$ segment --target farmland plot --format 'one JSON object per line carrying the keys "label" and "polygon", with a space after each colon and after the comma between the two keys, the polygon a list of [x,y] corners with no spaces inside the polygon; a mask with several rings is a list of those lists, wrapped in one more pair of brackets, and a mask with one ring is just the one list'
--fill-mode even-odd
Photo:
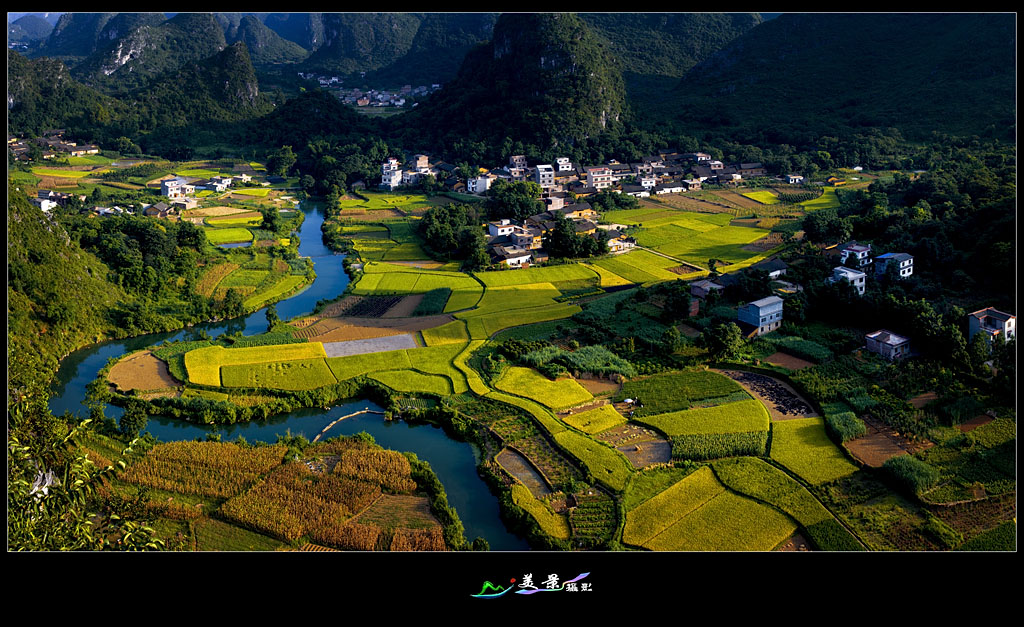
{"label": "farmland plot", "polygon": [[772,430],[771,457],[800,477],[815,485],[825,483],[852,474],[859,469],[849,461],[828,437],[825,431],[823,418],[814,418],[787,420],[773,423]]}
{"label": "farmland plot", "polygon": [[593,398],[588,391],[572,379],[561,379],[553,382],[532,369],[521,367],[510,367],[502,375],[495,384],[499,390],[531,399],[553,409],[562,409],[583,403]]}

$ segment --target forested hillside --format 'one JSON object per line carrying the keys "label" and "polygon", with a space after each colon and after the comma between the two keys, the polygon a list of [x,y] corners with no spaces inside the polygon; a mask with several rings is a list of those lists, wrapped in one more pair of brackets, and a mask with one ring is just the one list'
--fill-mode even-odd
{"label": "forested hillside", "polygon": [[923,138],[935,131],[951,135],[980,135],[1011,140],[1015,132],[1015,23],[1011,14],[784,14],[755,28],[688,72],[671,94],[645,112],[652,124],[675,124],[683,131],[753,143],[762,142],[799,144],[801,138],[811,135],[841,136],[870,130],[896,128],[906,137]]}

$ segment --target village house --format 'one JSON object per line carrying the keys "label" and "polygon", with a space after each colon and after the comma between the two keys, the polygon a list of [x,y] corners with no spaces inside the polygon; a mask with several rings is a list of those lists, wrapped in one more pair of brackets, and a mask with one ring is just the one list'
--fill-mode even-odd
{"label": "village house", "polygon": [[741,329],[746,337],[759,336],[774,331],[781,326],[783,315],[783,300],[777,296],[771,296],[745,304],[738,309],[737,316]]}
{"label": "village house", "polygon": [[397,159],[393,158],[389,158],[381,167],[382,177],[380,187],[392,190],[401,185],[402,175]]}
{"label": "village house", "polygon": [[871,244],[861,244],[855,241],[853,241],[842,245],[837,248],[840,262],[846,264],[848,259],[852,256],[856,260],[856,264],[859,269],[863,269],[873,262],[870,256],[871,248]]}
{"label": "village house", "polygon": [[144,207],[143,211],[143,215],[149,217],[166,218],[177,213],[176,209],[165,202],[161,201],[161,202]]}
{"label": "village house", "polygon": [[973,312],[968,315],[969,329],[969,342],[977,333],[983,333],[990,344],[995,339],[1000,337],[1007,340],[1015,337],[1015,316],[990,307],[985,309]]}
{"label": "village house", "polygon": [[827,279],[827,282],[834,283],[841,281],[845,281],[854,287],[859,295],[864,295],[865,291],[866,274],[863,272],[842,266],[838,266],[833,269],[833,275]]}
{"label": "village house", "polygon": [[524,169],[528,167],[527,160],[524,155],[512,155],[509,159],[509,167],[517,169]]}
{"label": "village house", "polygon": [[599,190],[605,189],[611,187],[612,183],[612,172],[608,167],[600,166],[586,168],[586,186]]}
{"label": "village house", "polygon": [[759,162],[752,162],[748,163],[740,163],[735,171],[743,177],[752,177],[765,176],[767,173],[767,169]]}
{"label": "village house", "polygon": [[879,256],[874,259],[876,275],[880,277],[885,275],[890,266],[895,267],[900,279],[907,278],[913,274],[913,256],[906,253],[886,253]]}
{"label": "village house", "polygon": [[559,174],[570,173],[574,173],[575,169],[569,158],[565,157],[560,157],[556,159],[557,170]]}
{"label": "village house", "polygon": [[195,192],[195,186],[187,182],[185,178],[177,176],[173,178],[161,181],[161,195],[170,198],[180,198]]}
{"label": "village house", "polygon": [[492,221],[487,223],[488,233],[490,237],[510,236],[517,226],[508,219],[503,219],[498,221]]}
{"label": "village house", "polygon": [[651,188],[640,185],[632,185],[624,184],[622,187],[621,193],[638,198],[643,198],[650,197],[651,192]]}
{"label": "village house", "polygon": [[498,177],[492,174],[486,174],[468,179],[466,185],[468,193],[477,194],[484,194],[489,190],[492,184]]}
{"label": "village house", "polygon": [[704,279],[695,281],[690,284],[691,291],[691,295],[700,299],[706,299],[712,292],[721,293],[725,288],[724,286],[709,279]]}
{"label": "village house", "polygon": [[537,183],[543,188],[547,189],[555,186],[555,175],[554,168],[548,164],[537,165],[535,172],[535,182]]}
{"label": "village house", "polygon": [[802,175],[790,174],[786,176],[786,182],[791,185],[800,185],[804,183],[804,178]]}
{"label": "village house", "polygon": [[777,258],[770,259],[750,266],[750,270],[761,270],[766,272],[770,280],[777,280],[788,271],[788,264]]}
{"label": "village house", "polygon": [[519,268],[524,266],[528,266],[532,256],[530,251],[513,246],[496,245],[490,248],[491,263],[505,265],[514,268]]}
{"label": "village house", "polygon": [[527,227],[516,225],[513,229],[510,235],[511,240],[515,246],[524,249],[533,251],[542,248],[542,232],[538,229],[534,227]]}
{"label": "village house", "polygon": [[616,230],[608,230],[607,246],[610,253],[623,253],[636,248],[636,241],[633,237],[628,237],[624,231]]}
{"label": "village house", "polygon": [[902,359],[909,355],[910,349],[910,344],[909,339],[886,330],[882,329],[866,335],[865,337],[867,350],[880,355],[885,358],[891,361]]}

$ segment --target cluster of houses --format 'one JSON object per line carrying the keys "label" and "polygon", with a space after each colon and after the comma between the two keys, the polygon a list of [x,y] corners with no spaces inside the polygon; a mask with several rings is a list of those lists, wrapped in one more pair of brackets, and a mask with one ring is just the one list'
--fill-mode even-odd
{"label": "cluster of houses", "polygon": [[360,107],[402,107],[411,101],[413,106],[417,105],[413,100],[422,98],[440,89],[441,84],[424,85],[413,87],[409,83],[396,90],[380,90],[372,89],[364,90],[357,88],[346,89],[342,87],[343,79],[337,76],[316,75],[310,72],[298,72],[299,76],[306,80],[316,80],[320,87],[332,91],[345,104]]}
{"label": "cluster of houses", "polygon": [[30,139],[19,138],[9,134],[8,139],[8,146],[13,154],[15,159],[23,161],[31,161],[32,145],[38,146],[41,150],[42,159],[50,159],[82,156],[100,153],[100,147],[96,145],[79,145],[75,142],[64,139],[65,129],[53,129],[45,131],[41,136]]}
{"label": "cluster of houses", "polygon": [[160,194],[168,199],[169,204],[165,202],[157,203],[157,205],[165,205],[166,209],[153,214],[145,213],[154,217],[167,217],[174,214],[178,211],[196,208],[199,201],[191,195],[198,191],[207,190],[220,193],[227,191],[234,183],[246,183],[252,181],[252,176],[244,172],[239,172],[229,176],[218,175],[209,178],[195,179],[190,180],[181,176],[174,176],[160,181]]}
{"label": "cluster of houses", "polygon": [[871,245],[852,241],[843,244],[829,247],[825,249],[826,256],[844,265],[834,267],[832,276],[826,280],[831,283],[845,282],[853,286],[860,296],[865,293],[866,280],[869,273],[873,272],[876,278],[884,277],[892,268],[898,279],[905,279],[913,275],[913,255],[901,252],[891,252],[871,258]]}
{"label": "cluster of houses", "polygon": [[[671,153],[649,155],[637,163],[621,163],[613,159],[606,164],[589,166],[574,163],[567,157],[557,158],[554,163],[529,165],[524,155],[512,155],[506,165],[492,169],[480,168],[479,174],[464,181],[455,176],[454,167],[443,163],[430,164],[428,156],[416,154],[405,167],[395,158],[390,158],[382,166],[381,187],[388,189],[416,184],[424,174],[432,174],[451,191],[482,195],[498,180],[535,182],[546,191],[567,191],[582,197],[609,190],[641,198],[656,195],[700,190],[703,184],[734,184],[747,178],[769,176],[762,163],[739,163],[727,165],[705,153]],[[803,185],[803,176],[788,175],[777,180],[794,185]]]}
{"label": "cluster of houses", "polygon": [[571,223],[577,235],[590,236],[600,241],[601,235],[597,232],[603,230],[609,253],[623,253],[636,247],[636,241],[620,230],[596,223],[600,217],[590,204],[584,201],[573,201],[566,192],[545,192],[541,199],[547,209],[522,221],[506,219],[488,222],[487,250],[492,264],[518,268],[548,261],[548,255],[543,248],[544,237],[557,226],[559,220],[564,219]]}
{"label": "cluster of houses", "polygon": [[85,202],[87,196],[78,194],[64,193],[51,190],[41,189],[37,191],[37,196],[29,200],[45,213],[48,213],[58,206],[64,207],[71,199],[76,199],[81,202]]}

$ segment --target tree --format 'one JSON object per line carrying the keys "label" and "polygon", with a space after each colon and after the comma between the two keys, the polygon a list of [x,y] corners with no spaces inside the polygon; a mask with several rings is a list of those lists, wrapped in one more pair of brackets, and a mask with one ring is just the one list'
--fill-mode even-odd
{"label": "tree", "polygon": [[702,344],[714,358],[730,358],[736,356],[742,348],[744,343],[741,330],[735,323],[729,322],[719,324],[712,328],[705,330],[701,337]]}
{"label": "tree", "polygon": [[130,438],[135,438],[146,426],[148,422],[148,416],[144,403],[136,400],[129,400],[124,412],[119,422],[119,428],[122,434]]}
{"label": "tree", "polygon": [[542,190],[538,183],[523,181],[512,182],[499,179],[488,191],[489,199],[487,205],[491,219],[508,219],[523,220],[544,210],[543,205],[539,200]]}
{"label": "tree", "polygon": [[670,354],[679,349],[682,344],[682,333],[674,326],[670,326],[662,333],[662,341],[666,353]]}
{"label": "tree", "polygon": [[270,207],[264,207],[259,209],[263,219],[262,220],[261,228],[270,231],[277,233],[284,227],[284,222],[280,215],[279,209],[275,206]]}
{"label": "tree", "polygon": [[268,325],[268,330],[271,330],[280,320],[276,308],[276,303],[272,303],[266,307],[266,317]]}
{"label": "tree", "polygon": [[285,176],[290,169],[296,162],[296,156],[293,151],[291,146],[282,146],[281,148],[267,156],[267,169],[269,174],[276,175]]}

